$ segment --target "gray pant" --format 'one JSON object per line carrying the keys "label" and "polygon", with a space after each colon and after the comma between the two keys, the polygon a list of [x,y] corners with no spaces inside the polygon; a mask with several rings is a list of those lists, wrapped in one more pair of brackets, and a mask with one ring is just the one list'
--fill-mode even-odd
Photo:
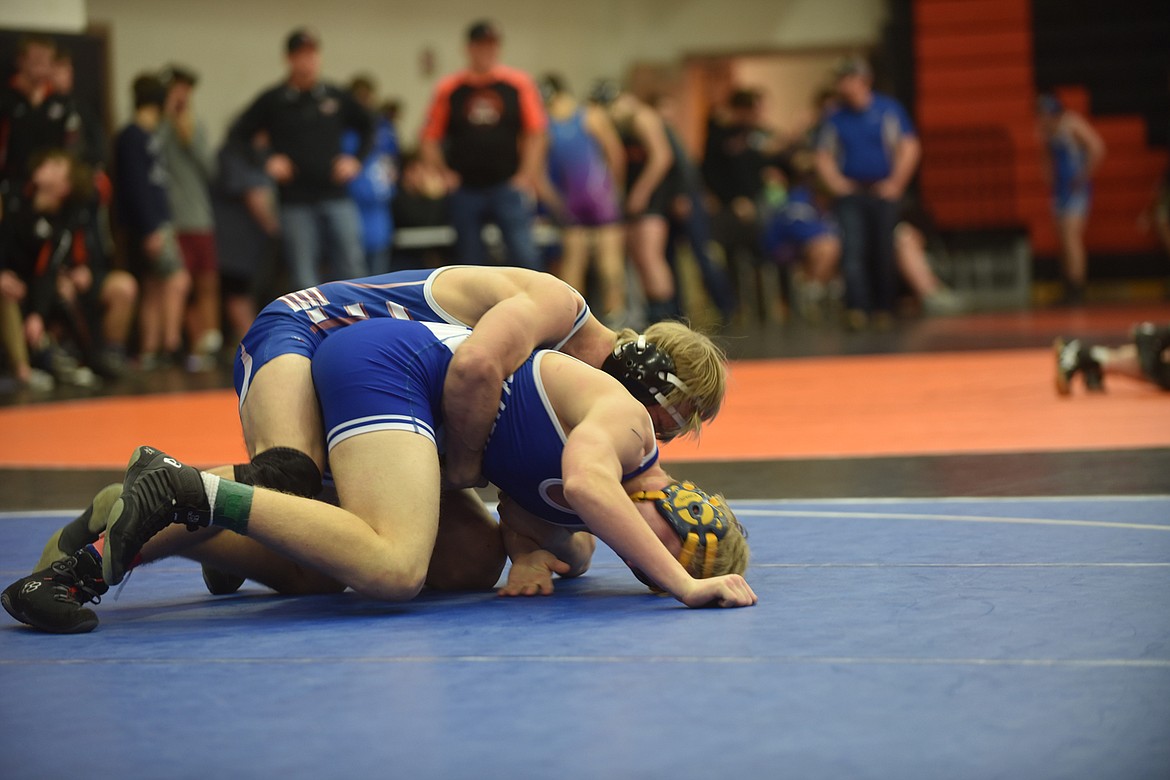
{"label": "gray pant", "polygon": [[322,281],[318,273],[318,264],[323,255],[329,269],[327,281],[360,277],[368,274],[361,242],[360,216],[355,204],[345,197],[310,203],[298,203],[282,204],[280,218],[283,237],[283,248],[291,289],[297,290],[314,286]]}

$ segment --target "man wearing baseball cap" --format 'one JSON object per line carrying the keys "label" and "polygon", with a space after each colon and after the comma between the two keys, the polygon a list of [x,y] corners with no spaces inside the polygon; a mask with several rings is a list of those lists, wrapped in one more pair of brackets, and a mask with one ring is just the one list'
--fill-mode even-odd
{"label": "man wearing baseball cap", "polygon": [[[320,283],[316,260],[321,253],[329,260],[331,279],[360,277],[366,273],[358,211],[346,192],[346,184],[362,170],[360,160],[368,152],[372,134],[372,117],[344,90],[320,79],[320,39],[314,31],[300,27],[289,34],[284,45],[288,72],[285,80],[260,94],[238,119],[230,132],[233,139],[250,149],[256,137],[263,131],[270,141],[263,167],[280,188],[281,228],[290,289],[303,289]],[[342,136],[347,129],[357,131],[360,141],[356,156],[342,153]]]}
{"label": "man wearing baseball cap", "polygon": [[873,91],[871,67],[863,58],[851,57],[840,62],[833,73],[841,105],[824,120],[816,142],[816,170],[829,190],[836,196],[835,208],[842,237],[841,267],[844,276],[848,325],[856,330],[864,327],[872,320],[880,328],[892,325],[897,287],[897,274],[893,242],[902,196],[915,171],[920,155],[920,144],[908,114],[895,98]]}
{"label": "man wearing baseball cap", "polygon": [[484,20],[473,23],[467,30],[468,68],[443,79],[436,88],[422,136],[421,151],[424,158],[444,172],[457,186],[451,196],[450,211],[456,234],[456,262],[485,265],[488,257],[480,235],[485,222],[495,222],[502,233],[510,264],[539,270],[537,252],[532,237],[532,195],[542,175],[547,121],[539,94],[531,77],[522,71],[499,64],[500,32],[493,22]]}

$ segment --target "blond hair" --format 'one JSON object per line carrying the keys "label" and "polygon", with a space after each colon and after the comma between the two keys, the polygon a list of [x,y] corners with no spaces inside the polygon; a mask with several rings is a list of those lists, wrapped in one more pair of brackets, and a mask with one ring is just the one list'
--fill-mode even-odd
{"label": "blond hair", "polygon": [[[679,322],[663,321],[649,326],[642,335],[661,352],[670,357],[675,367],[675,373],[688,389],[673,388],[665,397],[667,402],[677,407],[685,401],[693,407],[683,434],[698,433],[702,424],[714,418],[719,411],[725,394],[727,370],[725,354],[709,337]],[[640,335],[628,327],[616,335],[615,348],[637,340]]]}
{"label": "blond hair", "polygon": [[[724,511],[730,523],[725,535],[719,542],[713,568],[707,576],[712,577],[730,574],[743,575],[749,564],[750,550],[747,540],[747,531],[729,507],[725,498],[720,494],[715,494],[711,497],[722,503]],[[703,561],[700,556],[695,556],[687,568],[689,574],[696,578],[702,578]]]}

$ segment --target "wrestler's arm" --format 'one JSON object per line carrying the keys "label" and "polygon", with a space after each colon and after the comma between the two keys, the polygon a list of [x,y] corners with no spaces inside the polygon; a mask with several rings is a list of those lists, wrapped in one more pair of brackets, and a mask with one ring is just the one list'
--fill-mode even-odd
{"label": "wrestler's arm", "polygon": [[443,409],[447,435],[444,480],[453,487],[467,487],[479,482],[483,451],[497,414],[504,380],[520,367],[538,345],[557,343],[571,332],[581,300],[571,288],[551,275],[537,273],[506,275],[485,271],[482,288],[461,297],[469,308],[477,308],[476,300],[492,293],[496,296],[490,305],[478,304],[481,313],[464,314],[453,307],[444,307],[473,325],[473,332],[457,349],[449,366],[444,385]]}
{"label": "wrestler's arm", "polygon": [[688,592],[692,578],[670,553],[641,517],[622,485],[623,463],[637,464],[653,440],[653,430],[645,411],[632,397],[621,398],[614,394],[597,400],[582,421],[573,428],[566,441],[562,461],[565,498],[590,530],[624,559],[641,570],[663,589],[678,597]]}
{"label": "wrestler's arm", "polygon": [[501,494],[500,509],[501,527],[505,548],[512,563],[505,586],[499,589],[499,594],[504,596],[527,595],[548,595],[553,592],[552,573],[567,578],[581,576],[589,567],[596,544],[594,535],[586,531],[577,531],[543,521]]}
{"label": "wrestler's arm", "polygon": [[[733,574],[701,579],[694,579],[671,554],[639,514],[621,484],[623,464],[636,463],[653,431],[644,410],[627,395],[628,400],[612,398],[595,403],[590,412],[569,434],[562,460],[565,498],[592,532],[632,566],[640,570],[661,588],[689,607],[716,605],[723,607],[741,607],[756,604],[756,596],[740,575]],[[646,419],[645,425],[630,425],[639,416]]]}

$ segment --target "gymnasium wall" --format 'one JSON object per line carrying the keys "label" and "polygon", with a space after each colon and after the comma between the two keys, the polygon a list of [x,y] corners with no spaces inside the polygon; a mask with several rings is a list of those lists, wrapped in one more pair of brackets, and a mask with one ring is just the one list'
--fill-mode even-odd
{"label": "gymnasium wall", "polygon": [[[469,21],[486,16],[495,19],[504,31],[504,61],[532,72],[555,69],[564,74],[574,88],[582,91],[598,76],[621,76],[633,62],[677,61],[685,52],[744,52],[828,45],[872,45],[878,38],[886,7],[884,0],[680,0],[596,0],[585,4],[534,0],[407,2],[403,0],[352,0],[327,5],[319,0],[204,0],[186,3],[151,0],[88,0],[88,21],[110,29],[116,118],[124,122],[129,110],[128,83],[137,72],[175,59],[197,68],[205,79],[197,101],[216,135],[249,99],[283,74],[283,38],[294,25],[309,24],[322,33],[324,73],[334,80],[344,80],[358,70],[368,70],[379,80],[382,93],[400,96],[406,105],[401,129],[409,142],[415,137],[431,90],[438,77],[463,65],[463,35]],[[433,51],[434,71],[425,72],[421,63],[426,51]]]}
{"label": "gymnasium wall", "polygon": [[[1095,177],[1093,208],[1085,240],[1091,256],[1157,255],[1156,238],[1137,219],[1167,166],[1165,142],[1150,123],[1167,104],[1166,80],[1170,63],[1170,14],[1165,3],[1142,0],[1116,0],[1112,3],[1041,0],[915,0],[912,7],[914,29],[916,114],[924,150],[921,178],[924,199],[942,228],[957,230],[1017,228],[1028,232],[1035,255],[1052,256],[1059,251],[1043,164],[1046,153],[1037,132],[1034,109],[1037,92],[1050,89],[1091,122],[1107,144],[1107,155]],[[1091,268],[1092,275],[1123,267],[1112,262]]]}

